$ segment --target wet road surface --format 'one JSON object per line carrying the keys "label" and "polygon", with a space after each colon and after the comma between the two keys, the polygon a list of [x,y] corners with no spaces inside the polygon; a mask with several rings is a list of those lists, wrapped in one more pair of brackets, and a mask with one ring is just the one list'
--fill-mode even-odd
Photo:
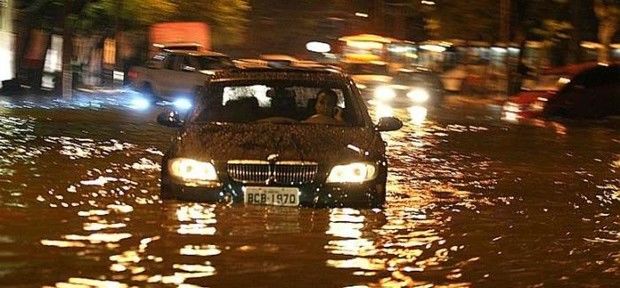
{"label": "wet road surface", "polygon": [[566,124],[550,123],[544,127],[515,125],[500,122],[497,111],[449,105],[440,109],[372,107],[374,116],[394,114],[407,122],[403,130],[383,135],[389,144],[388,202],[385,209],[319,209],[169,202],[161,203],[158,198],[160,159],[175,131],[155,124],[157,109],[139,112],[127,107],[126,95],[82,96],[71,102],[47,99],[0,97],[0,285],[15,287],[202,287],[331,287],[370,286],[409,287],[413,286],[482,287],[620,287],[620,133],[615,123]]}

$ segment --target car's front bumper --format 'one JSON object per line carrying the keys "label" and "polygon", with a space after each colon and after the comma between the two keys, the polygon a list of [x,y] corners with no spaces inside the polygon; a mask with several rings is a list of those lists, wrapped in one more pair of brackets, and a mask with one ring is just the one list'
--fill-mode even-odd
{"label": "car's front bumper", "polygon": [[[383,204],[385,200],[385,182],[378,179],[359,184],[320,184],[316,183],[297,186],[292,187],[299,189],[299,205],[307,207],[336,207],[379,206]],[[245,185],[237,182],[223,183],[217,187],[190,187],[174,181],[165,180],[162,183],[170,197],[178,200],[200,202],[222,202],[245,203],[245,198],[244,187],[255,186],[261,186],[252,184]],[[281,186],[273,185],[272,187],[285,187]]]}

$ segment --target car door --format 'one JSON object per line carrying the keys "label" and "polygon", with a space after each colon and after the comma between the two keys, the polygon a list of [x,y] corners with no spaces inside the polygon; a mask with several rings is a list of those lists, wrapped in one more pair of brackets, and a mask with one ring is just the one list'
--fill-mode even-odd
{"label": "car door", "polygon": [[170,96],[175,99],[181,97],[191,96],[192,92],[194,89],[196,80],[197,72],[197,67],[192,63],[190,55],[177,55],[177,61],[173,71],[172,70],[170,79],[171,83],[171,92]]}
{"label": "car door", "polygon": [[144,89],[143,85],[149,85],[152,92],[154,92],[157,96],[161,96],[164,91],[163,83],[160,81],[163,79],[162,72],[165,68],[170,58],[168,53],[157,53],[147,64],[147,69],[145,75],[141,75],[142,79],[139,80],[144,83],[140,83],[141,87],[139,88]]}
{"label": "car door", "polygon": [[156,82],[160,92],[160,96],[164,98],[169,98],[173,92],[175,83],[174,82],[174,71],[178,61],[178,56],[174,54],[169,54],[164,64],[164,67],[157,72],[154,76],[155,82]]}

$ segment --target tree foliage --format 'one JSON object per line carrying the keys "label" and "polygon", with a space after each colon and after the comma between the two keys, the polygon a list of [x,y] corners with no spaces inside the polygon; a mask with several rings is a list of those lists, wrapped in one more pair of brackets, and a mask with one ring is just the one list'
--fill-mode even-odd
{"label": "tree foliage", "polygon": [[600,50],[599,57],[599,61],[604,62],[609,62],[609,46],[614,37],[618,28],[618,23],[620,19],[620,5],[618,1],[608,0],[596,0],[594,3],[594,10],[599,20],[599,27],[598,36],[603,48]]}
{"label": "tree foliage", "polygon": [[500,1],[494,0],[464,1],[458,0],[450,0],[441,2],[432,14],[431,19],[427,23],[434,27],[436,36],[445,39],[452,39],[456,38],[468,40],[472,40],[493,42],[498,41],[500,21],[499,17],[500,13]]}
{"label": "tree foliage", "polygon": [[[239,44],[244,38],[245,29],[248,22],[247,18],[250,8],[248,0],[205,0],[197,1],[175,0],[72,0],[71,14],[74,15],[76,32],[83,34],[113,34],[117,29],[124,30],[142,30],[154,23],[170,21],[199,21],[208,23],[212,29],[215,44],[230,45]],[[66,0],[22,0],[19,6],[32,15],[36,25],[49,28],[62,27],[65,9]]]}
{"label": "tree foliage", "polygon": [[218,46],[225,46],[240,44],[245,38],[244,36],[248,19],[248,13],[250,9],[248,0],[219,0],[197,1],[171,0],[177,6],[177,11],[170,17],[175,20],[186,21],[198,21],[208,23],[212,29],[213,43]]}

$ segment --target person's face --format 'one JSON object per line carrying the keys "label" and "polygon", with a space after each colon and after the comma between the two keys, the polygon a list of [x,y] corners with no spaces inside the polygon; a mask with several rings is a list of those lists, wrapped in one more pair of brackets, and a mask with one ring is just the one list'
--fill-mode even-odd
{"label": "person's face", "polygon": [[325,115],[326,116],[333,117],[335,105],[336,105],[335,100],[330,97],[324,93],[320,93],[317,98],[315,109],[317,114]]}

